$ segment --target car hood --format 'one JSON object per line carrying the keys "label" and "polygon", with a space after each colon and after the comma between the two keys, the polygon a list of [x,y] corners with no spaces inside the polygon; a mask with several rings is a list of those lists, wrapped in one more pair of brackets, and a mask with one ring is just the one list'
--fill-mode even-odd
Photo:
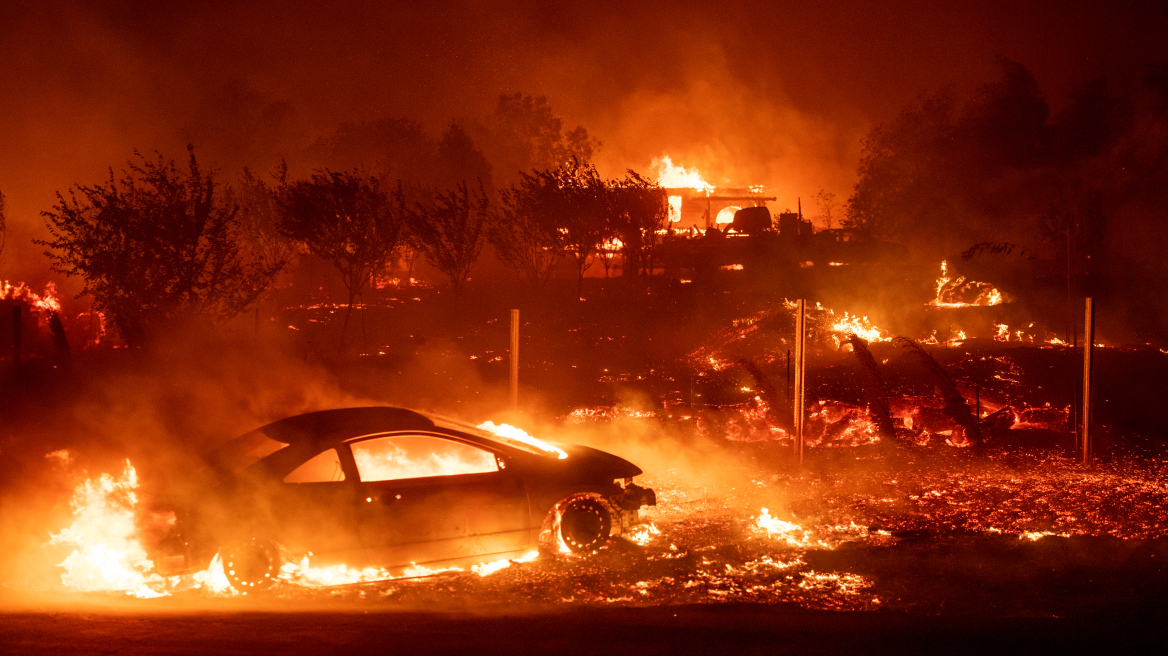
{"label": "car hood", "polygon": [[617,479],[634,477],[643,473],[641,469],[632,463],[617,456],[601,450],[581,445],[565,444],[555,444],[568,454],[568,458],[563,461],[564,465],[589,476]]}

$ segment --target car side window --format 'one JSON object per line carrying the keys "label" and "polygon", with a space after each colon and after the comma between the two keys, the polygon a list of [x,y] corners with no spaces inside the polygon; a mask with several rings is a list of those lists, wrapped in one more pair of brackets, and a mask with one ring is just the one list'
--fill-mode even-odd
{"label": "car side window", "polygon": [[308,460],[284,477],[283,482],[288,483],[303,483],[336,482],[344,481],[345,477],[337,450],[333,447]]}
{"label": "car side window", "polygon": [[457,441],[424,435],[399,435],[367,439],[351,444],[360,479],[366,482],[465,474],[495,472],[499,469],[495,455],[489,451]]}

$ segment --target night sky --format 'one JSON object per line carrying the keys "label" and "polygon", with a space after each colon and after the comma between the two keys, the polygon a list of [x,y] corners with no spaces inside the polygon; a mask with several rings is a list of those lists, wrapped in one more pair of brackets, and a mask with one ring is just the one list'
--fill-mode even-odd
{"label": "night sky", "polygon": [[[207,154],[240,137],[231,112],[218,101],[228,88],[284,111],[279,127],[247,127],[247,138],[265,142],[258,152],[277,157],[336,129],[343,122],[407,116],[437,133],[451,120],[487,116],[502,92],[545,95],[569,128],[581,124],[604,143],[596,163],[611,176],[629,168],[645,171],[653,158],[668,152],[674,161],[699,168],[710,182],[723,185],[763,184],[776,188],[781,207],[825,188],[846,199],[852,189],[863,136],[927,91],[970,89],[992,77],[995,55],[1016,60],[1031,70],[1056,112],[1070,88],[1098,76],[1136,76],[1167,57],[1168,8],[1098,2],[935,2],[607,3],[466,2],[426,8],[417,3],[353,2],[71,2],[7,0],[0,7],[0,190],[8,197],[9,248],[0,277],[45,277],[47,264],[29,240],[43,231],[39,212],[53,205],[53,192],[102,180],[111,165],[119,169],[135,148],[179,158],[188,139]],[[219,161],[224,181],[234,179],[236,163]]]}

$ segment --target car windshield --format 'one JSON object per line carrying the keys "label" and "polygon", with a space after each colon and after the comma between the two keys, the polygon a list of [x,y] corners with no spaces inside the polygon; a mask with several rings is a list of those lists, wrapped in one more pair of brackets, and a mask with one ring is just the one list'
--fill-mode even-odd
{"label": "car windshield", "polygon": [[457,430],[474,435],[490,439],[533,454],[553,458],[563,459],[568,456],[564,451],[553,445],[527,435],[524,431],[505,424],[497,425],[489,421],[477,426],[457,420],[431,415],[430,417],[438,427]]}

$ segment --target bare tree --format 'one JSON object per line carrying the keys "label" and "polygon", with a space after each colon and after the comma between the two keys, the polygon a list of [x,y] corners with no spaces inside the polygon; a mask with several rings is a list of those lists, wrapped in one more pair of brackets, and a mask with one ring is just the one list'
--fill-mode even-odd
{"label": "bare tree", "polygon": [[341,338],[342,347],[356,298],[370,280],[373,273],[382,269],[390,262],[399,243],[405,215],[400,186],[393,196],[382,191],[376,178],[363,176],[355,172],[334,172],[326,170],[312,175],[309,179],[286,183],[279,188],[281,211],[278,228],[287,237],[300,243],[308,252],[333,264],[341,274],[348,296]]}
{"label": "bare tree", "polygon": [[51,238],[34,242],[47,247],[53,271],[84,278],[83,294],[93,295],[95,307],[109,315],[128,344],[141,345],[176,321],[186,319],[225,320],[239,313],[254,301],[271,280],[277,268],[245,256],[239,244],[238,208],[224,204],[216,195],[218,184],[200,170],[191,146],[186,172],[160,155],[155,163],[134,152],[140,163],[130,161],[121,181],[116,179],[111,168],[108,184],[70,188],[68,200],[60,192],[52,211],[43,212]]}
{"label": "bare tree", "polygon": [[834,193],[829,192],[825,189],[821,188],[816,196],[816,201],[819,213],[819,218],[824,222],[826,229],[831,229],[833,220],[835,216],[838,204]]}
{"label": "bare tree", "polygon": [[431,201],[415,203],[415,208],[408,213],[409,228],[417,239],[423,254],[431,264],[447,275],[456,294],[460,292],[485,243],[490,213],[490,201],[482,185],[472,194],[464,181],[453,190],[435,193]]}

